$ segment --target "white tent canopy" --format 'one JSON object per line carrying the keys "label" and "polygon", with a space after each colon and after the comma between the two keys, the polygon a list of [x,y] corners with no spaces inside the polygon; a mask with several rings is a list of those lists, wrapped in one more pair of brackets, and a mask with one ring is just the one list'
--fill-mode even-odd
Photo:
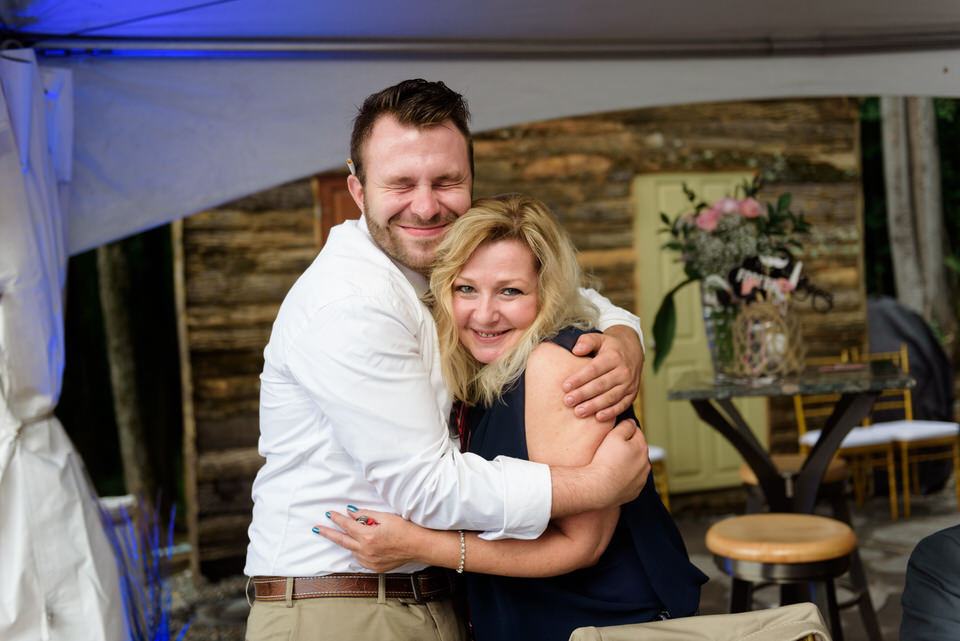
{"label": "white tent canopy", "polygon": [[953,0],[762,1],[648,0],[527,0],[523,2],[440,0],[320,3],[313,0],[129,1],[0,0],[0,19],[15,30],[12,35],[49,54],[71,52],[80,55],[46,56],[41,64],[73,70],[76,90],[75,172],[66,234],[71,254],[285,181],[342,165],[347,153],[350,120],[359,101],[371,92],[408,77],[440,78],[469,98],[477,130],[566,115],[683,102],[821,95],[956,95],[960,89],[960,6]]}
{"label": "white tent canopy", "polygon": [[[780,0],[523,0],[437,0],[322,3],[315,0],[0,0],[0,38],[9,64],[0,66],[0,183],[3,187],[0,244],[0,589],[0,639],[109,639],[119,624],[108,585],[112,579],[74,452],[50,412],[58,400],[62,367],[62,279],[66,256],[274,185],[342,165],[347,155],[350,123],[357,104],[371,92],[409,77],[439,78],[469,98],[475,131],[560,116],[654,105],[773,97],[841,95],[960,95],[960,5],[954,0],[810,0],[802,3]],[[63,109],[72,99],[74,134],[63,130]],[[44,532],[64,532],[64,523],[73,524],[59,547]],[[86,617],[83,626],[58,625],[78,614]],[[33,78],[26,90],[13,76]],[[45,96],[48,118],[38,117]]]}

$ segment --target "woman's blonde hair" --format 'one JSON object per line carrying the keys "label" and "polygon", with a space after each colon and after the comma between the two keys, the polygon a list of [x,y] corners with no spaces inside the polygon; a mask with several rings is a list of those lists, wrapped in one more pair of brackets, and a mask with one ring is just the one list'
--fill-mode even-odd
{"label": "woman's blonde hair", "polygon": [[[471,405],[479,403],[489,405],[511,384],[519,378],[533,349],[541,342],[569,325],[585,329],[595,325],[597,310],[578,292],[583,279],[572,242],[545,206],[533,198],[519,194],[506,194],[490,198],[480,199],[452,225],[438,251],[431,275],[429,292],[426,297],[436,320],[444,379],[454,398]],[[538,276],[538,312],[533,322],[509,351],[491,364],[480,363],[460,342],[452,307],[454,281],[479,245],[500,240],[518,240],[530,248],[536,260]]]}

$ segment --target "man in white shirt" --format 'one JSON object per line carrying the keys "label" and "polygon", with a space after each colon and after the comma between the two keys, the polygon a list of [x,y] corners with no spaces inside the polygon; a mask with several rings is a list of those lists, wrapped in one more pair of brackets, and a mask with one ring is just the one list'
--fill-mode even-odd
{"label": "man in white shirt", "polygon": [[[492,462],[459,452],[447,426],[452,403],[441,378],[434,320],[418,298],[427,288],[426,274],[448,225],[471,205],[472,150],[463,98],[440,83],[406,81],[368,97],[355,120],[350,152],[357,175],[348,176],[348,186],[364,217],[334,228],[324,248],[286,296],[274,324],[261,377],[261,454],[267,459],[253,485],[254,507],[245,573],[253,579],[255,600],[248,623],[247,639],[461,639],[462,627],[455,615],[445,572],[412,563],[384,576],[367,572],[347,551],[312,533],[311,526],[326,512],[355,506],[397,513],[428,528],[478,530],[487,538],[537,538],[551,518],[623,503],[638,495],[649,472],[645,440],[631,421],[617,426],[603,443],[591,464],[581,468],[560,468],[502,457]],[[565,399],[582,417],[600,411],[598,418],[615,417],[635,396],[643,359],[638,320],[594,294],[607,335],[593,335],[579,348],[582,354],[598,352],[589,365],[565,384]]]}

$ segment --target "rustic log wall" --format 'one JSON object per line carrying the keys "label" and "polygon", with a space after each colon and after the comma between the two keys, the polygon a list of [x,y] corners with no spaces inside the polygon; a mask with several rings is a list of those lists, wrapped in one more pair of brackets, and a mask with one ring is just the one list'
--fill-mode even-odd
{"label": "rustic log wall", "polygon": [[[675,106],[616,112],[509,127],[475,136],[476,196],[512,191],[527,192],[548,204],[568,230],[582,253],[581,262],[598,280],[606,296],[625,308],[636,310],[633,233],[635,207],[631,191],[634,178],[642,173],[747,170],[760,172],[768,182],[760,197],[773,200],[784,191],[792,192],[795,211],[803,211],[815,227],[804,256],[805,272],[814,282],[834,294],[835,308],[827,315],[803,312],[804,335],[812,355],[830,355],[849,345],[863,345],[866,333],[866,299],[862,265],[862,230],[858,106],[853,99],[758,101]],[[771,445],[777,451],[793,451],[796,446],[792,412],[788,401],[780,400],[771,403]]]}
{"label": "rustic log wall", "polygon": [[[795,211],[803,211],[814,225],[814,235],[804,257],[807,275],[834,294],[835,308],[829,316],[804,314],[804,332],[811,354],[824,355],[864,342],[866,306],[863,277],[857,105],[848,99],[761,101],[642,109],[522,125],[476,135],[476,196],[522,190],[546,202],[569,230],[581,252],[581,259],[607,296],[624,308],[636,309],[633,183],[640,173],[748,169],[762,172],[769,183],[762,196],[773,198],[785,190],[793,193]],[[261,460],[257,454],[259,375],[272,322],[284,294],[316,254],[314,208],[308,180],[281,187],[184,220],[182,231],[182,323],[184,336],[186,413],[185,461],[196,569],[209,573],[242,567],[251,508],[250,485]],[[788,399],[771,405],[772,443],[774,450],[795,450],[795,429]]]}
{"label": "rustic log wall", "polygon": [[317,254],[314,232],[314,205],[309,179],[279,187],[185,219],[180,230],[182,257],[177,263],[184,280],[179,292],[182,304],[181,331],[187,349],[182,348],[188,396],[185,400],[185,459],[189,521],[194,570],[209,575],[240,572],[245,554],[251,507],[251,483],[263,460],[257,453],[258,431],[259,376],[263,366],[263,350],[269,338],[271,327],[284,295]]}

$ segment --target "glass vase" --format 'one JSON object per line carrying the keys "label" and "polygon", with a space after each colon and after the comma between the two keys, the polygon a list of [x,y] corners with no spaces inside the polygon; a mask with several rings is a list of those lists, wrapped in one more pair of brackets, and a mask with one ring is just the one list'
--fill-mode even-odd
{"label": "glass vase", "polygon": [[718,380],[735,380],[737,376],[733,332],[737,316],[738,308],[736,304],[721,304],[713,294],[701,286],[701,299],[705,332],[714,374]]}

